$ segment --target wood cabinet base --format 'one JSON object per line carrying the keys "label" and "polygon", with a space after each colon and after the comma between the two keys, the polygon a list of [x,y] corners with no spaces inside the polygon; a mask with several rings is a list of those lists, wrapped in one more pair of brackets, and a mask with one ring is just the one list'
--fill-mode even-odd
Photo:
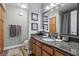
{"label": "wood cabinet base", "polygon": [[38,41],[36,40],[38,39],[33,39],[32,37],[32,53],[37,56],[72,56],[54,47],[51,47],[45,44]]}

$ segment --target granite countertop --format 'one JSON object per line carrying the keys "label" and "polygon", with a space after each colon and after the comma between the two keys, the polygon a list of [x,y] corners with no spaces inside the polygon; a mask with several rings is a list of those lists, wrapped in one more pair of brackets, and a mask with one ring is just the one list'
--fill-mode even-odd
{"label": "granite countertop", "polygon": [[33,37],[39,41],[48,45],[53,46],[59,49],[64,51],[73,55],[79,56],[79,43],[73,42],[69,41],[71,42],[58,41],[47,41],[43,40],[43,36],[37,35],[32,35],[32,37]]}

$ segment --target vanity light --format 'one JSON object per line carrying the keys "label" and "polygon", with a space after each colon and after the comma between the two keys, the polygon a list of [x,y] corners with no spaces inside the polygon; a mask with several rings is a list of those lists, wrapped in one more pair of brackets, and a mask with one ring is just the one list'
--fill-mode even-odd
{"label": "vanity light", "polygon": [[50,6],[52,7],[56,4],[53,3],[51,3]]}
{"label": "vanity light", "polygon": [[54,11],[54,9],[51,9],[51,11]]}
{"label": "vanity light", "polygon": [[60,8],[58,7],[57,5],[56,9]]}
{"label": "vanity light", "polygon": [[[48,6],[47,5],[45,9],[47,10],[55,7],[57,9],[57,8],[60,8],[58,6],[60,3],[51,3],[51,4],[49,4]],[[57,6],[57,7],[56,7]]]}
{"label": "vanity light", "polygon": [[22,8],[27,8],[27,4],[22,3],[18,3],[18,6]]}
{"label": "vanity light", "polygon": [[59,6],[64,6],[66,4],[62,4]]}

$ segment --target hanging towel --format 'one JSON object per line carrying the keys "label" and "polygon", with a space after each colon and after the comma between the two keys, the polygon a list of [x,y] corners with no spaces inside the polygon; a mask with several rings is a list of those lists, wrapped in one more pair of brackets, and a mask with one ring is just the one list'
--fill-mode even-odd
{"label": "hanging towel", "polygon": [[10,25],[10,37],[15,37],[16,35],[16,25]]}

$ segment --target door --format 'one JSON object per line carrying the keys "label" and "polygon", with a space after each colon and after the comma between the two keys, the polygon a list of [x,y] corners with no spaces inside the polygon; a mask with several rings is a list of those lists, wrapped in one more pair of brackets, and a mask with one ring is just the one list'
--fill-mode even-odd
{"label": "door", "polygon": [[49,28],[50,32],[56,32],[56,17],[51,17],[53,18],[50,18],[49,24]]}

